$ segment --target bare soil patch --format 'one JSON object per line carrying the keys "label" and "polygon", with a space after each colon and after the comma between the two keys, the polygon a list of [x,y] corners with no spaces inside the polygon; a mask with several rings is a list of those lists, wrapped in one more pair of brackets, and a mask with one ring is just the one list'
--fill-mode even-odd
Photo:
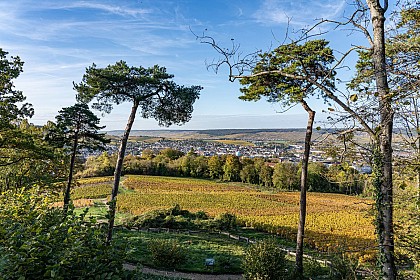
{"label": "bare soil patch", "polygon": [[[178,278],[181,278],[195,280],[243,280],[243,279],[242,275],[223,274],[219,275],[204,274],[194,273],[188,273],[173,271],[166,271],[154,269],[153,268],[143,267],[142,270],[143,273],[148,274]],[[136,268],[137,267],[131,264],[124,264],[124,268],[130,270],[135,270]]]}

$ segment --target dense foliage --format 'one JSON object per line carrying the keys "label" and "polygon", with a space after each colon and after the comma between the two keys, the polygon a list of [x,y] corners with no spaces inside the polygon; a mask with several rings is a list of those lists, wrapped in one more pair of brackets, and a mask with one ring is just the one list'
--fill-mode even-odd
{"label": "dense foliage", "polygon": [[8,57],[8,53],[1,48],[0,49],[0,124],[0,130],[3,134],[7,129],[13,128],[13,123],[17,121],[33,115],[33,109],[31,104],[27,103],[23,103],[26,99],[22,92],[23,91],[16,90],[14,85],[13,80],[19,77],[20,73],[23,72],[23,61],[17,56]]}
{"label": "dense foliage", "polygon": [[62,155],[47,144],[43,137],[46,128],[35,127],[26,120],[33,115],[34,111],[31,104],[25,102],[26,98],[21,91],[17,90],[14,85],[14,80],[18,78],[23,69],[23,63],[18,56],[8,56],[9,53],[0,48],[0,191],[16,189],[23,187],[30,187],[34,185],[42,186],[51,185],[51,183],[63,176],[63,168]]}
{"label": "dense foliage", "polygon": [[51,198],[44,193],[22,189],[15,192],[10,191],[0,195],[0,274],[2,279],[98,279],[119,279],[122,275],[122,263],[124,256],[124,249],[111,246],[105,246],[104,241],[105,231],[96,225],[94,220],[85,220],[84,215],[78,216],[70,209],[66,217],[61,209],[50,208]]}
{"label": "dense foliage", "polygon": [[129,228],[156,228],[179,229],[187,229],[194,230],[198,229],[213,230],[231,230],[237,228],[238,222],[235,215],[228,213],[222,213],[211,219],[208,214],[202,211],[199,211],[195,213],[191,213],[190,211],[181,209],[181,208],[178,204],[173,207],[166,209],[158,209],[146,212],[144,214],[130,218],[124,225]]}
{"label": "dense foliage", "polygon": [[132,217],[127,221],[125,225],[130,228],[132,227],[141,228],[158,228],[181,229],[195,229],[199,228],[202,223],[209,220],[209,216],[203,212],[192,213],[187,210],[182,210],[179,205],[174,205],[176,206],[166,209],[159,209],[147,212],[141,215]]}
{"label": "dense foliage", "polygon": [[273,280],[290,279],[291,271],[288,272],[285,258],[285,254],[274,240],[266,240],[255,243],[246,250],[243,265],[245,279],[254,280]]}
{"label": "dense foliage", "polygon": [[153,263],[159,267],[172,268],[176,267],[186,260],[185,250],[182,246],[177,240],[171,239],[163,240],[159,239],[155,239],[148,243],[148,248],[151,253]]}

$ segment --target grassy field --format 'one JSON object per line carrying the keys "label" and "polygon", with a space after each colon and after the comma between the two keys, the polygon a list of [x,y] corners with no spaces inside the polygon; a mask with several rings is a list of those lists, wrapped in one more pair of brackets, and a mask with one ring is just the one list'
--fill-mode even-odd
{"label": "grassy field", "polygon": [[[237,215],[238,219],[247,226],[259,230],[276,234],[288,240],[294,241],[297,229],[299,204],[299,193],[295,192],[266,193],[237,184],[216,182],[207,180],[165,177],[139,176],[126,176],[123,181],[121,191],[118,197],[117,207],[119,214],[136,215],[155,209],[168,208],[178,204],[184,209],[194,212],[202,210],[213,216],[228,212]],[[374,257],[375,242],[374,237],[373,217],[370,211],[372,201],[350,196],[336,194],[308,193],[308,201],[305,243],[310,247],[325,252],[353,251],[363,261],[368,261]],[[86,185],[86,197],[108,197],[111,187],[99,178],[96,184],[93,178]],[[84,186],[76,189],[78,197],[83,197]]]}
{"label": "grassy field", "polygon": [[228,145],[248,146],[255,146],[255,144],[244,140],[237,140],[234,139],[230,140],[212,140],[212,142],[217,142]]}
{"label": "grassy field", "polygon": [[[216,273],[242,273],[241,265],[242,255],[247,244],[243,242],[235,242],[225,236],[206,233],[189,234],[185,233],[160,233],[134,232],[126,230],[118,230],[115,234],[115,238],[116,242],[120,242],[126,244],[129,249],[127,252],[127,261],[135,264],[140,263],[149,267],[155,267],[152,261],[151,254],[148,249],[148,245],[151,241],[158,240],[167,240],[176,239],[179,244],[186,250],[185,254],[189,257],[176,269],[180,271],[197,272],[206,271]],[[213,269],[206,268],[204,261],[207,258],[214,258],[216,260],[216,265]]]}
{"label": "grassy field", "polygon": [[[114,235],[114,241],[118,245],[128,248],[126,261],[132,264],[140,264],[151,268],[163,269],[159,266],[156,266],[152,260],[152,256],[149,248],[149,244],[158,240],[166,241],[171,240],[176,240],[179,245],[183,248],[186,258],[181,264],[176,266],[176,270],[184,272],[193,273],[228,274],[239,274],[243,273],[242,264],[244,254],[250,243],[231,239],[226,236],[215,233],[206,232],[184,233],[149,232],[141,231],[140,232],[123,229],[117,229]],[[251,229],[242,230],[238,231],[241,235],[258,236],[260,240],[273,237],[271,235],[263,234]],[[328,267],[324,265],[319,264],[315,266],[317,270],[315,275],[328,275]],[[286,265],[290,268],[294,268],[294,256],[290,255],[286,255]],[[214,267],[206,267],[204,260],[212,257],[215,261]],[[310,260],[305,259],[304,262],[305,269],[309,271],[311,267],[314,267]],[[276,239],[279,245],[283,247],[291,244],[283,244],[284,240]]]}

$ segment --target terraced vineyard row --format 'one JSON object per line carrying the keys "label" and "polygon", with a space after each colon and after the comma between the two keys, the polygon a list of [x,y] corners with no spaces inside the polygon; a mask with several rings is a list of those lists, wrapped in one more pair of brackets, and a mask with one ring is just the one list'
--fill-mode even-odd
{"label": "terraced vineyard row", "polygon": [[112,186],[109,182],[108,184],[104,183],[100,183],[100,184],[81,186],[83,187],[76,188],[72,191],[71,195],[72,199],[89,198],[104,198],[111,195]]}
{"label": "terraced vineyard row", "polygon": [[[269,232],[278,234],[287,239],[294,240],[297,229],[299,206],[299,192],[283,192],[275,194],[266,193],[232,184],[228,184],[196,179],[142,176],[130,176],[123,181],[124,188],[133,191],[120,193],[118,197],[117,207],[118,211],[126,212],[136,215],[155,209],[171,207],[178,203],[182,208],[195,212],[203,210],[211,215],[215,215],[227,212],[233,213],[246,225]],[[306,234],[305,242],[312,247],[322,251],[357,251],[362,260],[370,260],[374,255],[374,235],[373,218],[369,213],[371,201],[349,196],[335,194],[309,193],[308,200]],[[94,190],[86,187],[86,198]],[[101,186],[101,190],[95,191],[99,194],[107,190]],[[85,188],[81,187],[80,192]]]}

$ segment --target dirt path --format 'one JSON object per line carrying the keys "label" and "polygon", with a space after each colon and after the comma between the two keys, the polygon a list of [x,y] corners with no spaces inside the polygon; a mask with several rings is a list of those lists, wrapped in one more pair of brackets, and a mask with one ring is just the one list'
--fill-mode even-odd
{"label": "dirt path", "polygon": [[[205,274],[191,273],[164,271],[150,268],[146,267],[143,267],[142,272],[146,274],[151,274],[155,275],[181,278],[195,280],[243,280],[243,277],[240,275],[230,275],[226,274],[220,275],[213,275]],[[129,264],[124,264],[124,268],[130,270],[135,270],[136,266]]]}

